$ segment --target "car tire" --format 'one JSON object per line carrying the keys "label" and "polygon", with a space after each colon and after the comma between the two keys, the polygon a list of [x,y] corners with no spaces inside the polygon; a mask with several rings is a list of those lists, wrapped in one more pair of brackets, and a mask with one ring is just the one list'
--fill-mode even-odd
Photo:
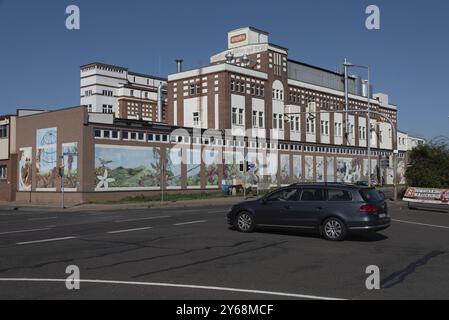
{"label": "car tire", "polygon": [[238,213],[235,220],[235,227],[239,232],[246,233],[250,233],[254,231],[256,224],[255,225],[255,220],[253,215],[246,211],[241,211],[243,212]]}
{"label": "car tire", "polygon": [[346,239],[347,233],[347,228],[345,224],[341,219],[333,217],[332,217],[325,220],[322,226],[322,235],[326,240],[331,241],[342,241]]}

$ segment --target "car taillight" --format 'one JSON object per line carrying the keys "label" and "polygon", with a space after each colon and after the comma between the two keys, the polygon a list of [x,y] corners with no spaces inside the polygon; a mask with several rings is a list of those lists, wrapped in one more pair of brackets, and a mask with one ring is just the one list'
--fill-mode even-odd
{"label": "car taillight", "polygon": [[380,209],[380,208],[374,205],[370,204],[365,204],[367,205],[362,205],[360,209],[358,210],[362,213],[369,214],[376,213],[381,210]]}

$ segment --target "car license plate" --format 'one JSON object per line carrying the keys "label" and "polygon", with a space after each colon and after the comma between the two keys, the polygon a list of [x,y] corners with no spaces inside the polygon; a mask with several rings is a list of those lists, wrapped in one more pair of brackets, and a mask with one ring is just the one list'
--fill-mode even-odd
{"label": "car license plate", "polygon": [[379,218],[382,219],[386,218],[387,216],[387,214],[379,214]]}

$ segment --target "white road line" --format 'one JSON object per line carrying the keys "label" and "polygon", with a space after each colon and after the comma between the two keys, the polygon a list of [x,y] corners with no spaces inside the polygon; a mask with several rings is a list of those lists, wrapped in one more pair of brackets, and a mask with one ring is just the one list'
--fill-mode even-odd
{"label": "white road line", "polygon": [[449,229],[449,227],[447,226],[436,225],[420,223],[409,221],[399,220],[395,220],[393,219],[392,221],[401,223],[417,225],[430,227],[446,229]]}
{"label": "white road line", "polygon": [[116,223],[129,222],[140,221],[151,220],[158,219],[169,218],[172,216],[154,216],[156,217],[139,218],[133,219],[119,220],[115,221]]}
{"label": "white road line", "polygon": [[7,235],[11,234],[24,233],[33,232],[49,230],[53,228],[54,227],[45,227],[47,228],[33,229],[23,230],[11,231],[5,232],[1,232],[0,235]]}
{"label": "white road line", "polygon": [[196,224],[203,223],[207,222],[207,220],[203,220],[199,221],[195,221],[185,222],[181,223],[173,224],[175,226],[179,226],[192,224]]}
{"label": "white road line", "polygon": [[[79,280],[73,280],[82,283],[106,284],[123,285],[151,286],[162,287],[180,288],[193,289],[208,290],[246,293],[255,294],[298,298],[314,300],[345,300],[347,299],[334,298],[321,296],[307,295],[292,293],[270,291],[256,290],[233,288],[212,286],[192,285],[182,284],[166,283],[144,282],[119,281],[107,280],[93,280],[81,279]],[[68,279],[40,279],[18,278],[0,278],[0,282],[66,282]]]}
{"label": "white road line", "polygon": [[47,220],[56,219],[59,217],[47,217],[43,218],[31,218],[27,220],[29,221],[38,221]]}
{"label": "white road line", "polygon": [[61,241],[75,239],[78,237],[71,236],[71,237],[56,238],[50,239],[39,240],[24,242],[20,242],[16,244],[18,245],[24,245],[40,243],[53,242],[57,241]]}
{"label": "white road line", "polygon": [[140,231],[145,230],[152,229],[152,227],[145,227],[141,228],[129,229],[124,230],[120,230],[107,232],[109,234],[116,234],[129,232]]}

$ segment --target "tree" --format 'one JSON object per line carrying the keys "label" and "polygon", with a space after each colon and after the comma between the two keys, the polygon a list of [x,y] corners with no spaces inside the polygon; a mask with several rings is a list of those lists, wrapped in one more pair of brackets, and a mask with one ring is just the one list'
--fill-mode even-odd
{"label": "tree", "polygon": [[406,177],[408,185],[416,187],[429,188],[449,188],[449,148],[446,142],[440,142],[438,143],[433,143],[426,145],[421,145],[412,150],[410,155],[411,163],[406,172]]}

